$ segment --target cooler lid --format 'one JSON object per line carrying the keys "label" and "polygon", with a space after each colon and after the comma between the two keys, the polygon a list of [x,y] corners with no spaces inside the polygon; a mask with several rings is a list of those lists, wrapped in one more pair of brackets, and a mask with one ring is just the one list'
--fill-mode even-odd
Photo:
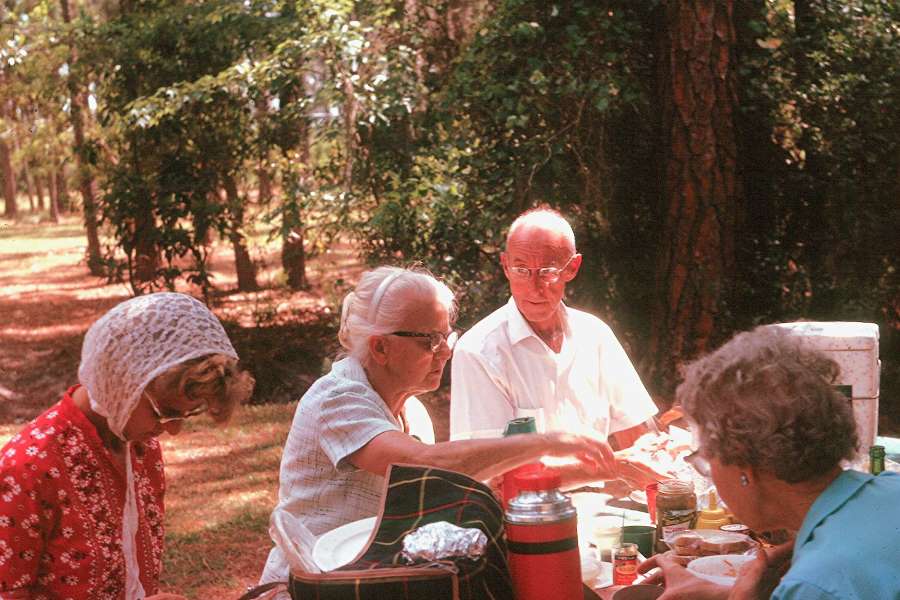
{"label": "cooler lid", "polygon": [[805,322],[780,323],[774,325],[788,330],[795,334],[803,337],[818,349],[827,350],[870,350],[878,348],[879,331],[878,324],[858,322],[820,322],[809,321]]}

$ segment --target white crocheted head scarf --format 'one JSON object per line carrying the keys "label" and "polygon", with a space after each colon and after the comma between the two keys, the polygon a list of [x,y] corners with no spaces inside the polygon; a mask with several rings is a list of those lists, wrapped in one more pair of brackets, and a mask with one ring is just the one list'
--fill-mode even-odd
{"label": "white crocheted head scarf", "polygon": [[[214,354],[220,354],[237,359],[237,355],[220,322],[204,304],[185,294],[164,292],[140,296],[118,304],[92,325],[85,336],[79,370],[79,380],[88,393],[92,410],[106,418],[110,429],[116,436],[123,439],[123,431],[146,386],[157,376],[186,361]],[[123,514],[123,552],[126,563],[126,600],[140,600],[146,595],[140,581],[135,540],[138,518],[130,449],[131,443],[126,441],[126,501]]]}

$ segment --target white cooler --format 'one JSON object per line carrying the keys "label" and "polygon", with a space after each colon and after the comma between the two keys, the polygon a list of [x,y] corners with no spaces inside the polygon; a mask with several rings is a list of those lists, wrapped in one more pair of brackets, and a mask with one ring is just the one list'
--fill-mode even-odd
{"label": "white cooler", "polygon": [[878,349],[879,330],[877,324],[856,322],[796,322],[776,324],[803,338],[805,343],[824,352],[839,365],[841,372],[835,385],[851,399],[859,438],[859,451],[852,464],[857,468],[868,471],[868,448],[875,443],[878,427],[878,411],[880,364]]}

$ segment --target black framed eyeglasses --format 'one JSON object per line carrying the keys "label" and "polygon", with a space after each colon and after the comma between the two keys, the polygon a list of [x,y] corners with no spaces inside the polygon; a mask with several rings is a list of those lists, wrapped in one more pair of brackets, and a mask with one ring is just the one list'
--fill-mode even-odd
{"label": "black framed eyeglasses", "polygon": [[205,403],[193,409],[184,412],[168,411],[170,414],[164,414],[154,397],[145,388],[144,393],[147,397],[157,420],[162,425],[173,422],[182,421],[188,418],[199,415],[207,411],[208,407]]}
{"label": "black framed eyeglasses", "polygon": [[554,283],[558,281],[564,271],[568,268],[572,261],[578,254],[576,253],[571,256],[562,267],[546,267],[532,268],[520,266],[509,266],[508,269],[511,275],[517,279],[526,280],[530,280],[534,272],[536,272],[541,281],[548,283]]}
{"label": "black framed eyeglasses", "polygon": [[685,462],[692,466],[701,476],[708,478],[711,476],[711,467],[709,461],[700,454],[700,450],[694,450],[684,458]]}
{"label": "black framed eyeglasses", "polygon": [[446,343],[448,349],[453,350],[459,336],[458,331],[452,330],[446,333],[434,332],[427,333],[421,332],[399,331],[393,332],[387,335],[392,335],[400,337],[423,338],[427,338],[431,352],[436,353],[440,350],[442,344]]}

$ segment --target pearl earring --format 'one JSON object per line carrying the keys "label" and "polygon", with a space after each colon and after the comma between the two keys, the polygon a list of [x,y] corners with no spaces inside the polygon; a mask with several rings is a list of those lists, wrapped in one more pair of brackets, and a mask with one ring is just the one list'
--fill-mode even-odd
{"label": "pearl earring", "polygon": [[749,480],[746,474],[742,473],[740,475],[740,485],[744,487],[748,486],[749,484]]}

